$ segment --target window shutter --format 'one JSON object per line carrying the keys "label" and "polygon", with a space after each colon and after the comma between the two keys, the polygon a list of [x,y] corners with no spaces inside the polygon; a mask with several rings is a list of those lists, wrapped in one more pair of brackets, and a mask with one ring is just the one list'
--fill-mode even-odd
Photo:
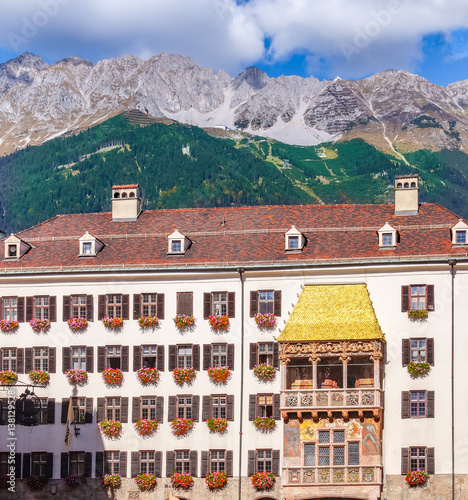
{"label": "window shutter", "polygon": [[18,297],[17,307],[18,321],[20,323],[25,321],[24,313],[25,313],[24,301],[24,297]]}
{"label": "window shutter", "polygon": [[234,419],[234,395],[227,395],[226,402],[227,409],[226,410],[226,417],[228,421],[233,421]]}
{"label": "window shutter", "polygon": [[256,454],[255,450],[248,450],[248,471],[246,475],[251,476],[255,474],[256,466]]}
{"label": "window shutter", "polygon": [[0,319],[3,319],[3,298],[0,297]]}
{"label": "window shutter", "polygon": [[51,424],[55,423],[55,400],[54,398],[50,398],[48,399],[47,408],[47,424]]}
{"label": "window shutter", "polygon": [[165,315],[165,297],[163,293],[158,293],[157,296],[157,317],[160,319],[164,319]]}
{"label": "window shutter", "polygon": [[98,365],[97,370],[99,373],[104,371],[105,367],[105,347],[103,346],[98,346]]}
{"label": "window shutter", "polygon": [[280,394],[278,393],[279,394],[274,394],[274,399],[273,397],[274,402],[273,409],[273,415],[275,420],[280,420],[281,416],[280,409]]}
{"label": "window shutter", "polygon": [[86,408],[85,419],[85,423],[92,423],[93,415],[93,398],[87,397],[86,400]]}
{"label": "window shutter", "polygon": [[47,453],[46,456],[45,472],[45,476],[48,478],[52,478],[53,476],[53,453]]}
{"label": "window shutter", "polygon": [[56,322],[56,296],[50,296],[49,299],[49,320],[52,322]]}
{"label": "window shutter", "polygon": [[93,373],[94,369],[94,361],[93,348],[92,346],[88,346],[87,348],[86,346],[86,371],[89,373]]}
{"label": "window shutter", "polygon": [[408,473],[409,469],[409,452],[408,448],[401,448],[401,473],[402,475],[406,475]]}
{"label": "window shutter", "polygon": [[250,395],[249,398],[249,421],[253,421],[255,419],[257,410],[256,407],[257,398],[256,395]]}
{"label": "window shutter", "polygon": [[408,339],[402,339],[402,364],[403,366],[407,366],[410,362],[410,340]]}
{"label": "window shutter", "polygon": [[161,478],[162,476],[162,452],[160,451],[156,451],[155,454],[155,469],[154,473],[156,477]]}
{"label": "window shutter", "polygon": [[93,295],[87,295],[86,300],[86,316],[87,321],[91,321],[91,323],[94,319],[94,306]]}
{"label": "window shutter", "polygon": [[227,363],[230,370],[233,370],[234,368],[234,344],[228,344],[227,349]]}
{"label": "window shutter", "polygon": [[250,369],[253,369],[257,363],[257,344],[255,343],[251,343],[250,346],[250,366],[249,364]]}
{"label": "window shutter", "polygon": [[136,320],[141,316],[141,308],[140,303],[141,295],[139,294],[134,294],[133,297],[133,319]]}
{"label": "window shutter", "polygon": [[66,423],[67,419],[68,409],[69,402],[69,398],[62,398],[61,418],[61,423]]}
{"label": "window shutter", "polygon": [[189,316],[193,316],[193,292],[181,292],[177,294],[177,314],[184,314]]}
{"label": "window shutter", "polygon": [[56,348],[54,347],[49,347],[48,351],[49,355],[49,373],[56,373]]}
{"label": "window shutter", "polygon": [[104,452],[96,452],[95,474],[96,477],[102,477],[104,474]]}
{"label": "window shutter", "polygon": [[159,423],[163,423],[164,402],[164,396],[160,396],[156,398],[156,419]]}
{"label": "window shutter", "polygon": [[92,469],[92,453],[90,452],[85,452],[84,474],[85,477],[91,477]]}
{"label": "window shutter", "polygon": [[23,472],[22,476],[25,478],[29,477],[31,474],[31,454],[29,453],[23,453],[23,462],[22,466]]}
{"label": "window shutter", "polygon": [[433,447],[429,447],[428,449],[427,447],[427,472],[432,475],[435,474],[435,450]]}
{"label": "window shutter", "polygon": [[235,317],[235,292],[229,292],[228,295],[228,317],[232,318]]}
{"label": "window shutter", "polygon": [[201,477],[206,477],[208,470],[208,462],[209,452],[207,451],[201,451]]}
{"label": "window shutter", "polygon": [[281,290],[275,290],[274,293],[274,315],[277,316],[281,316],[281,304],[282,294]]}
{"label": "window shutter", "polygon": [[250,294],[250,317],[254,317],[257,314],[258,310],[258,292],[256,291],[251,291]]}
{"label": "window shutter", "polygon": [[138,397],[133,397],[132,402],[132,422],[134,423],[138,421],[140,417],[140,398]]}
{"label": "window shutter", "polygon": [[122,451],[120,452],[119,461],[119,471],[122,477],[127,477],[127,453],[126,451]]}
{"label": "window shutter", "polygon": [[15,453],[15,477],[16,479],[20,479],[21,477],[21,453]]}
{"label": "window shutter", "polygon": [[23,348],[18,348],[17,351],[17,372],[19,373],[23,373],[24,371],[24,352]]}
{"label": "window shutter", "polygon": [[434,364],[434,339],[432,338],[428,338],[427,341],[427,362],[431,365],[433,366]]}
{"label": "window shutter", "polygon": [[231,450],[227,450],[226,452],[226,456],[225,471],[228,477],[233,475],[233,451]]}
{"label": "window shutter", "polygon": [[98,320],[102,320],[106,315],[106,295],[98,295]]}
{"label": "window shutter", "polygon": [[428,285],[426,286],[426,290],[427,298],[426,296],[427,304],[427,310],[429,311],[433,311],[435,310],[434,291],[434,285]]}
{"label": "window shutter", "polygon": [[120,421],[123,423],[128,423],[128,403],[129,405],[128,397],[122,397],[121,400],[121,417]]}
{"label": "window shutter", "polygon": [[139,469],[139,452],[133,451],[131,453],[131,477],[135,477],[138,475]]}
{"label": "window shutter", "polygon": [[105,398],[99,397],[97,399],[97,422],[104,420],[105,412]]}
{"label": "window shutter", "polygon": [[401,289],[401,311],[403,312],[407,312],[409,308],[409,286],[402,286]]}
{"label": "window shutter", "polygon": [[194,344],[196,345],[193,345],[193,368],[197,371],[199,371],[200,367],[200,347],[198,344]]}
{"label": "window shutter", "polygon": [[427,391],[427,418],[434,418],[435,412],[435,391]]}
{"label": "window shutter", "polygon": [[211,344],[204,344],[203,347],[203,370],[208,370],[211,364]]}
{"label": "window shutter", "polygon": [[176,415],[177,403],[177,397],[175,396],[169,396],[168,409],[168,421],[170,422],[175,419]]}
{"label": "window shutter", "polygon": [[141,368],[141,346],[133,346],[133,371],[135,372]]}
{"label": "window shutter", "polygon": [[272,473],[276,476],[280,475],[279,474],[280,451],[281,450],[273,450],[272,453]]}
{"label": "window shutter", "polygon": [[191,450],[189,453],[190,469],[190,473],[193,477],[197,477],[198,465],[197,463],[198,459],[198,452],[195,450]]}
{"label": "window shutter", "polygon": [[70,296],[63,296],[63,321],[66,322],[71,317],[70,310]]}
{"label": "window shutter", "polygon": [[121,368],[123,372],[128,372],[129,370],[129,347],[127,346],[122,346],[121,350],[122,354],[121,359],[122,360],[121,364]]}
{"label": "window shutter", "polygon": [[204,297],[203,302],[204,306],[203,307],[203,315],[204,319],[209,319],[207,318],[211,315],[212,309],[211,304],[212,304],[211,300],[212,296],[211,293],[204,293],[203,296]]}
{"label": "window shutter", "polygon": [[273,365],[275,368],[279,368],[279,345],[276,341],[273,345]]}
{"label": "window shutter", "polygon": [[164,371],[164,366],[165,362],[164,355],[164,345],[158,345],[157,348],[157,367],[158,371]]}
{"label": "window shutter", "polygon": [[402,419],[406,419],[410,418],[410,392],[406,391],[402,391],[401,394],[401,417]]}
{"label": "window shutter", "polygon": [[60,478],[64,478],[68,475],[69,465],[69,458],[68,453],[62,451],[61,456]]}
{"label": "window shutter", "polygon": [[33,318],[34,308],[34,297],[26,297],[26,322],[28,322]]}
{"label": "window shutter", "polygon": [[199,395],[196,395],[192,396],[192,417],[195,422],[198,422],[199,420],[199,411],[200,401],[200,397]]}
{"label": "window shutter", "polygon": [[211,396],[206,396],[206,395],[202,397],[202,420],[203,422],[207,421],[210,417],[211,413],[210,408],[211,410]]}
{"label": "window shutter", "polygon": [[172,451],[167,451],[166,454],[166,476],[169,477],[173,474],[175,466],[175,453]]}
{"label": "window shutter", "polygon": [[128,320],[129,318],[129,295],[127,294],[123,294],[122,297],[122,319],[124,320]]}
{"label": "window shutter", "polygon": [[25,372],[28,373],[32,370],[32,348],[25,348],[25,364],[24,362],[25,368]]}
{"label": "window shutter", "polygon": [[173,371],[176,367],[176,366],[177,346],[173,345],[169,345],[169,371]]}

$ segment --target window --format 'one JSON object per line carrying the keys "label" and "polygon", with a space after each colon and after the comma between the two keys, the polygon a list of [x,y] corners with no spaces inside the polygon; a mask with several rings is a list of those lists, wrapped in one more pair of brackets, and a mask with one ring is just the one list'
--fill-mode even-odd
{"label": "window", "polygon": [[168,236],[168,254],[179,254],[183,255],[188,248],[190,247],[191,243],[190,239],[176,229],[173,233]]}
{"label": "window", "polygon": [[48,399],[46,398],[42,398],[38,399],[36,397],[34,400],[35,414],[36,415],[34,415],[37,420],[37,424],[47,424],[48,422]]}
{"label": "window", "polygon": [[227,366],[227,344],[212,344],[211,349],[211,367],[222,366]]}
{"label": "window", "polygon": [[426,417],[426,391],[410,391],[410,414],[411,418]]}
{"label": "window", "polygon": [[107,348],[106,365],[107,368],[116,368],[120,369],[121,367],[121,346],[108,346]]}
{"label": "window", "polygon": [[456,243],[459,244],[466,244],[466,231],[464,230],[462,231],[456,231]]}
{"label": "window", "polygon": [[157,316],[157,300],[158,294],[141,294],[141,300],[142,316]]}
{"label": "window", "polygon": [[178,292],[177,295],[177,314],[184,314],[189,316],[193,316],[193,292]]}
{"label": "window", "polygon": [[34,370],[49,371],[49,349],[46,347],[39,347],[37,348],[33,348],[33,362]]}
{"label": "window", "polygon": [[70,466],[69,470],[69,474],[76,474],[76,475],[85,473],[85,452],[70,452],[69,455]]}
{"label": "window", "polygon": [[212,418],[227,418],[227,397],[225,396],[212,396],[211,403],[212,401]]}
{"label": "window", "polygon": [[189,450],[178,450],[180,451],[175,451],[175,471],[179,473],[190,473],[190,463],[189,454],[190,456]]}
{"label": "window", "polygon": [[192,346],[177,346],[177,368],[189,368],[193,366],[193,360],[192,353],[193,355],[193,350]]}
{"label": "window", "polygon": [[188,419],[192,418],[192,396],[178,396],[177,399],[177,416],[180,418],[184,418]]}
{"label": "window", "polygon": [[276,316],[281,316],[281,303],[282,295],[281,290],[260,290],[258,291],[251,291],[250,300],[250,317],[254,317],[257,313],[266,314],[273,314]]}
{"label": "window", "polygon": [[360,463],[359,442],[348,442],[348,465],[359,465]]}
{"label": "window", "polygon": [[391,233],[383,233],[382,236],[382,246],[392,246],[393,244],[393,234]]}
{"label": "window", "polygon": [[87,296],[71,296],[71,317],[77,319],[75,318],[80,318],[87,319]]}
{"label": "window", "polygon": [[225,472],[226,468],[226,454],[225,450],[210,450],[209,467],[210,472]]}
{"label": "window", "polygon": [[4,348],[1,350],[2,358],[2,370],[10,370],[16,372],[17,370],[17,349],[15,348],[7,349],[9,348]]}
{"label": "window", "polygon": [[268,394],[266,395],[258,395],[257,416],[262,417],[269,417],[273,416],[273,394]]}
{"label": "window", "polygon": [[285,251],[293,251],[302,250],[305,243],[305,238],[301,232],[293,225],[285,234]]}
{"label": "window", "polygon": [[[348,442],[346,447],[345,436],[345,430],[318,430],[318,443],[305,444],[304,451],[304,460],[309,462],[310,465],[318,464],[318,466],[342,466],[348,463],[348,465],[359,465],[359,443]],[[349,455],[346,458],[346,449]],[[307,444],[309,447],[306,449]]]}
{"label": "window", "polygon": [[426,362],[426,339],[411,339],[411,362]]}
{"label": "window", "polygon": [[272,417],[276,420],[280,420],[280,394],[259,394],[255,395],[249,395],[249,420],[252,421],[257,417]]}
{"label": "window", "polygon": [[235,316],[235,292],[213,292],[211,293],[204,293],[204,309],[203,311],[204,319],[208,319],[209,315],[219,315],[231,317]]}
{"label": "window", "polygon": [[152,368],[156,368],[157,366],[157,346],[155,345],[145,345],[147,346],[142,346],[141,350],[142,354],[142,366],[145,368],[151,367]]}
{"label": "window", "polygon": [[289,236],[288,239],[288,249],[298,249],[299,247],[299,236]]}
{"label": "window", "polygon": [[467,235],[468,225],[462,220],[464,219],[459,219],[456,225],[452,227],[452,245],[465,245],[468,243],[466,233]]}
{"label": "window", "polygon": [[420,469],[422,470],[426,470],[426,447],[410,447],[410,471],[416,471]]}
{"label": "window", "polygon": [[152,396],[146,396],[141,398],[140,411],[140,417],[144,419],[149,419],[153,420],[156,419],[156,397]]}
{"label": "window", "polygon": [[8,320],[18,320],[18,297],[7,297],[3,299],[3,319]]}
{"label": "window", "polygon": [[81,347],[71,347],[71,368],[76,369],[86,370],[86,347],[79,346]]}
{"label": "window", "polygon": [[257,472],[272,472],[272,450],[259,449],[257,452],[256,468]]}
{"label": "window", "polygon": [[9,244],[7,248],[7,256],[10,258],[16,258],[18,255],[18,245],[16,244]]}
{"label": "window", "polygon": [[139,459],[140,473],[151,474],[155,473],[155,451],[141,451],[139,455]]}
{"label": "window", "polygon": [[34,297],[26,297],[26,321],[29,321],[34,318],[41,319],[47,319],[52,322],[56,321],[56,296],[36,296]]}
{"label": "window", "polygon": [[258,294],[259,312],[263,314],[272,313],[274,312],[274,291],[259,291]]}
{"label": "window", "polygon": [[225,292],[216,292],[212,294],[212,314],[215,315],[226,315],[227,313],[227,293]]}
{"label": "window", "polygon": [[8,452],[0,452],[0,475],[6,475],[9,471],[10,470],[8,462],[9,454]]}
{"label": "window", "polygon": [[402,286],[401,291],[401,309],[403,313],[409,310],[423,310],[432,311],[435,309],[434,302],[434,285],[414,284],[415,285]]}
{"label": "window", "polygon": [[48,295],[43,297],[35,297],[34,300],[34,317],[38,319],[49,319],[49,299]]}
{"label": "window", "polygon": [[401,418],[434,418],[435,410],[435,391],[403,391],[402,394]]}
{"label": "window", "polygon": [[91,255],[93,254],[92,243],[90,242],[83,242],[83,255]]}
{"label": "window", "polygon": [[106,451],[105,454],[105,467],[106,473],[111,474],[119,474],[120,472],[120,452],[118,451]]}
{"label": "window", "polygon": [[[112,345],[108,346],[98,346],[98,372],[102,372],[106,368],[120,369],[124,372],[128,372],[129,346],[121,346]],[[92,366],[91,351],[91,347],[88,358],[90,366]]]}
{"label": "window", "polygon": [[410,302],[410,308],[413,310],[426,310],[426,289],[425,285],[412,285],[410,288],[410,295],[411,293]]}
{"label": "window", "polygon": [[107,295],[107,304],[106,309],[108,317],[113,318],[122,317],[122,295],[118,294],[114,295]]}
{"label": "window", "polygon": [[46,472],[47,464],[47,452],[34,452],[31,454],[32,462],[32,475],[47,476]]}
{"label": "window", "polygon": [[120,421],[121,419],[121,397],[106,397],[105,400],[105,414],[107,420],[111,420]]}
{"label": "window", "polygon": [[264,364],[273,365],[274,361],[274,345],[271,341],[267,343],[258,343],[258,360],[259,364]]}
{"label": "window", "polygon": [[407,366],[411,362],[427,362],[431,365],[434,365],[434,338],[411,338],[411,339],[402,339],[402,362],[403,366]]}
{"label": "window", "polygon": [[86,398],[78,397],[74,398],[72,398],[72,402],[74,414],[74,420],[78,423],[85,423],[86,421],[87,407],[86,402]]}
{"label": "window", "polygon": [[305,443],[304,446],[304,465],[307,466],[315,466],[315,443]]}
{"label": "window", "polygon": [[171,252],[174,253],[180,253],[182,250],[182,241],[180,240],[172,240],[171,243]]}

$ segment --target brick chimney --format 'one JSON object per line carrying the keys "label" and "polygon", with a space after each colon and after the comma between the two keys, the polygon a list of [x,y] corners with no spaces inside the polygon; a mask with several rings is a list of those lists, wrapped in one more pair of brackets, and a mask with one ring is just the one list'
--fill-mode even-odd
{"label": "brick chimney", "polygon": [[133,221],[137,220],[141,212],[141,200],[139,197],[139,185],[130,184],[132,185],[120,185],[112,187],[112,221]]}
{"label": "brick chimney", "polygon": [[418,173],[413,175],[401,176],[395,176],[395,215],[418,215],[419,211],[419,177]]}

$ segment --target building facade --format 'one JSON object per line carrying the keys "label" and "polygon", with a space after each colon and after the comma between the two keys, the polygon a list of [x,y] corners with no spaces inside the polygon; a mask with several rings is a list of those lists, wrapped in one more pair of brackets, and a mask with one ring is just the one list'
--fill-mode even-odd
{"label": "building facade", "polygon": [[[352,499],[465,498],[468,463],[464,433],[465,410],[464,357],[468,349],[464,318],[468,292],[466,223],[440,205],[418,203],[418,176],[396,178],[395,205],[288,206],[142,211],[138,185],[113,186],[112,213],[62,215],[2,240],[4,255],[0,268],[0,359],[2,371],[0,433],[0,474],[8,473],[12,456],[17,480],[11,498],[36,498],[37,493],[26,484],[30,476],[48,476],[41,494],[66,498],[213,498],[219,493],[229,498],[276,499],[348,498]],[[205,479],[209,472],[226,472],[227,484],[221,493],[208,489]],[[408,471],[425,470],[430,475],[424,488],[409,487],[405,480]],[[255,489],[250,476],[270,471],[276,479],[271,489]],[[133,478],[142,473],[154,474],[157,482],[151,493],[141,492]],[[118,474],[123,478],[121,488],[106,491],[101,484],[103,474]],[[172,487],[173,473],[190,473],[194,485],[187,489]],[[86,482],[73,489],[64,482],[73,475],[86,476]],[[8,425],[12,403],[15,409],[15,424]],[[48,384],[40,383],[49,374]]]}

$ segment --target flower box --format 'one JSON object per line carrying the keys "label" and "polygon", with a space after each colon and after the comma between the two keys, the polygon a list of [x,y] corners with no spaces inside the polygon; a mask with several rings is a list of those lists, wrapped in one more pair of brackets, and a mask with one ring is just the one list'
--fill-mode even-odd
{"label": "flower box", "polygon": [[430,364],[426,362],[410,362],[407,366],[408,373],[413,377],[420,377],[424,376],[428,374],[431,368]]}
{"label": "flower box", "polygon": [[2,319],[4,320],[0,320],[0,328],[2,332],[8,333],[13,331],[19,327],[19,325],[18,321],[14,320],[8,320]]}
{"label": "flower box", "polygon": [[137,372],[137,376],[140,382],[144,385],[155,383],[159,380],[159,371],[155,368],[140,368]]}
{"label": "flower box", "polygon": [[85,370],[75,369],[70,369],[66,370],[65,375],[67,377],[68,381],[71,385],[81,385],[85,384],[88,380],[88,374]]}
{"label": "flower box", "polygon": [[223,433],[225,432],[227,428],[228,422],[226,418],[210,418],[206,421],[208,427],[211,432]]}
{"label": "flower box", "polygon": [[157,480],[156,479],[156,475],[152,474],[143,473],[138,475],[134,478],[135,482],[140,490],[143,491],[149,491],[153,489],[156,485]]}
{"label": "flower box", "polygon": [[190,383],[194,380],[196,376],[196,372],[194,368],[175,368],[173,371],[173,378],[177,385],[182,385],[185,383]]}
{"label": "flower box", "polygon": [[113,317],[115,318],[107,317],[103,317],[102,321],[105,327],[113,329],[117,329],[122,327],[124,323],[124,320],[120,317]]}
{"label": "flower box", "polygon": [[205,483],[208,489],[213,490],[222,488],[226,485],[228,480],[226,472],[208,472],[205,478]]}
{"label": "flower box", "polygon": [[142,436],[148,436],[152,434],[157,430],[158,426],[158,422],[157,420],[153,420],[140,418],[135,424],[135,428],[138,433]]}
{"label": "flower box", "polygon": [[171,426],[173,434],[177,436],[185,435],[186,434],[193,428],[194,424],[194,420],[192,419],[188,419],[176,417],[175,419],[171,421]]}
{"label": "flower box", "polygon": [[257,326],[261,329],[270,329],[275,327],[277,322],[275,315],[272,313],[258,313],[254,316]]}
{"label": "flower box", "polygon": [[254,374],[261,380],[264,381],[272,381],[275,379],[277,371],[275,367],[271,365],[265,364],[258,364],[260,365],[256,365],[253,369]]}
{"label": "flower box", "polygon": [[75,488],[80,486],[86,483],[86,479],[84,475],[85,474],[70,474],[70,475],[65,476],[64,481],[67,487],[71,488]]}
{"label": "flower box", "polygon": [[17,373],[14,372],[10,370],[3,370],[5,371],[0,371],[0,383],[5,384],[11,384],[16,382],[18,377]]}
{"label": "flower box", "polygon": [[49,320],[45,319],[41,320],[41,319],[34,318],[29,321],[30,325],[35,332],[38,333],[45,331],[50,328],[51,325]]}
{"label": "flower box", "polygon": [[123,377],[123,372],[119,369],[107,368],[102,372],[102,376],[104,381],[107,385],[119,385],[122,383]]}
{"label": "flower box", "polygon": [[71,318],[67,320],[67,323],[70,329],[74,332],[81,331],[85,330],[88,326],[88,322],[86,319],[82,318]]}
{"label": "flower box", "polygon": [[48,478],[44,476],[32,475],[31,475],[26,478],[26,483],[29,488],[36,491],[41,490],[46,486],[48,482]]}
{"label": "flower box", "polygon": [[411,487],[414,487],[421,486],[425,485],[430,476],[427,472],[421,469],[420,469],[416,471],[409,471],[406,476],[405,479],[406,483]]}
{"label": "flower box", "polygon": [[5,473],[6,474],[0,474],[0,489],[7,489],[10,485],[9,486],[10,477],[9,475]]}
{"label": "flower box", "polygon": [[138,323],[140,327],[157,327],[159,324],[159,319],[155,316],[140,316],[138,319]]}
{"label": "flower box", "polygon": [[214,330],[226,330],[229,326],[229,317],[226,315],[210,315],[208,319],[211,327]]}
{"label": "flower box", "polygon": [[50,379],[50,376],[48,372],[39,370],[33,370],[28,373],[29,378],[32,382],[36,384],[41,384],[45,385],[49,383]]}
{"label": "flower box", "polygon": [[408,311],[408,316],[411,320],[420,321],[427,319],[428,315],[428,311],[426,310],[411,309],[409,310]]}
{"label": "flower box", "polygon": [[119,474],[105,474],[102,478],[102,484],[104,488],[111,489],[118,489],[121,485],[121,475]]}
{"label": "flower box", "polygon": [[220,367],[212,367],[208,368],[208,375],[212,382],[219,383],[223,384],[226,383],[227,379],[231,376],[231,372],[227,366],[224,366]]}
{"label": "flower box", "polygon": [[270,472],[258,472],[250,477],[252,485],[256,490],[266,490],[270,489],[274,486],[275,482],[275,476]]}
{"label": "flower box", "polygon": [[97,424],[100,430],[103,435],[109,438],[116,438],[120,437],[122,429],[122,425],[120,421],[107,420],[103,420]]}
{"label": "flower box", "polygon": [[174,319],[175,326],[181,331],[182,331],[187,328],[194,325],[195,320],[193,316],[183,315],[178,314]]}
{"label": "flower box", "polygon": [[254,426],[258,429],[264,431],[270,431],[275,429],[276,427],[276,422],[274,418],[272,417],[256,417],[253,421]]}
{"label": "flower box", "polygon": [[187,473],[180,473],[174,472],[170,477],[171,484],[173,488],[175,488],[188,489],[192,487],[194,483],[193,479],[191,475]]}

